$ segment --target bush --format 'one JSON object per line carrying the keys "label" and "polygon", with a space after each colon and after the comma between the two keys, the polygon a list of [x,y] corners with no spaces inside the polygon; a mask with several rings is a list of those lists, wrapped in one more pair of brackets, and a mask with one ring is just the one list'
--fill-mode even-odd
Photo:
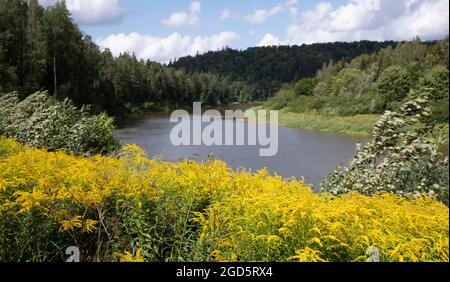
{"label": "bush", "polygon": [[444,124],[448,124],[449,118],[449,102],[448,98],[444,99],[436,100],[430,102],[430,106],[429,106],[431,111],[430,116],[427,117],[427,122],[432,123]]}
{"label": "bush", "polygon": [[438,66],[433,69],[430,74],[425,77],[421,79],[420,86],[423,88],[431,88],[431,99],[434,100],[448,99],[449,95],[449,70],[445,67]]}
{"label": "bush", "polygon": [[377,84],[378,91],[385,102],[396,101],[400,101],[404,99],[408,94],[411,88],[411,80],[409,76],[407,71],[403,68],[398,66],[393,66],[388,68],[381,74]]}
{"label": "bush", "polygon": [[110,153],[119,148],[119,142],[113,135],[113,119],[104,114],[96,116],[89,116],[87,108],[78,109],[68,100],[61,102],[54,101],[48,96],[46,92],[39,92],[27,97],[24,101],[19,101],[18,94],[15,92],[0,96],[0,107],[3,111],[0,115],[0,134],[11,137],[25,144],[38,147],[45,147],[51,150],[55,150],[64,149],[77,154],[89,153],[93,154],[102,153]]}
{"label": "bush", "polygon": [[224,162],[211,160],[204,164],[188,161],[169,163],[147,159],[142,150],[135,146],[126,146],[118,158],[98,156],[89,158],[36,149],[21,148],[9,139],[0,139],[0,152],[7,152],[0,160],[0,261],[64,261],[66,247],[75,246],[80,248],[82,261],[212,261],[365,261],[367,249],[379,248],[381,261],[448,261],[449,243],[449,208],[426,196],[411,201],[393,194],[378,194],[372,198],[355,193],[332,198],[329,194],[316,194],[300,181],[270,176],[265,169],[255,174],[229,169]]}
{"label": "bush", "polygon": [[313,95],[314,88],[316,87],[317,83],[318,82],[314,79],[310,78],[304,78],[296,83],[294,86],[294,91],[297,96],[309,96]]}
{"label": "bush", "polygon": [[442,66],[438,66],[433,68],[429,74],[421,79],[418,88],[421,89],[429,89],[431,102],[429,106],[431,110],[431,115],[427,117],[427,122],[432,123],[448,123],[449,115],[449,72],[447,68]]}
{"label": "bush", "polygon": [[288,89],[281,89],[277,94],[277,95],[267,100],[266,105],[267,107],[275,110],[279,110],[287,106],[288,106],[289,102],[294,98],[294,95],[292,91]]}
{"label": "bush", "polygon": [[380,101],[377,96],[370,94],[365,95],[341,96],[301,96],[291,100],[287,105],[289,110],[295,112],[309,112],[318,113],[326,115],[351,116],[362,114],[380,114],[384,111],[380,110],[385,106]]}
{"label": "bush", "polygon": [[331,83],[331,94],[335,96],[348,95],[356,95],[363,94],[361,90],[363,88],[361,84],[362,73],[360,70],[353,68],[345,68],[338,74],[332,78]]}
{"label": "bush", "polygon": [[396,193],[403,196],[414,197],[422,195],[435,195],[443,202],[448,204],[449,180],[448,169],[448,159],[442,156],[437,145],[428,140],[428,136],[432,133],[433,127],[426,123],[426,119],[430,114],[427,107],[429,103],[429,93],[425,92],[412,100],[404,103],[397,112],[386,112],[377,123],[373,132],[372,140],[363,147],[359,146],[357,154],[345,169],[338,168],[323,182],[323,189],[336,195],[352,191],[357,191],[366,195],[371,195],[383,191]]}
{"label": "bush", "polygon": [[327,83],[325,82],[319,81],[313,91],[313,95],[316,96],[324,96],[329,95],[329,88]]}

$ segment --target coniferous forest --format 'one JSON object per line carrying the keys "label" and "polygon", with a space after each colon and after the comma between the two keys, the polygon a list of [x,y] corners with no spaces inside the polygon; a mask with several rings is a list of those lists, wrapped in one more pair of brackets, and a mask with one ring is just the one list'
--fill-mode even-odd
{"label": "coniferous forest", "polygon": [[64,2],[59,2],[53,6],[46,8],[41,7],[37,0],[30,1],[20,0],[1,0],[0,5],[0,71],[1,77],[0,92],[19,91],[21,99],[39,90],[46,90],[57,99],[69,98],[78,106],[89,104],[95,112],[105,111],[114,116],[126,115],[138,111],[155,111],[187,106],[196,99],[210,105],[223,104],[239,99],[240,95],[251,96],[252,88],[244,83],[236,83],[221,75],[202,73],[189,74],[183,71],[169,68],[157,63],[137,59],[134,55],[125,53],[115,59],[109,50],[100,50],[89,35],[83,34],[72,20]]}

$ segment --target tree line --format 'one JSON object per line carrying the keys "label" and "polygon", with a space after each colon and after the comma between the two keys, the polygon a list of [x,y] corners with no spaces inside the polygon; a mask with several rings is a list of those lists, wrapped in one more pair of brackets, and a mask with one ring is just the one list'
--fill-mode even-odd
{"label": "tree line", "polygon": [[390,45],[395,45],[395,42],[368,42],[315,44],[311,45],[249,48],[245,51],[227,49],[198,56],[182,58],[168,67],[155,62],[139,59],[133,54],[124,53],[115,58],[109,49],[102,50],[95,44],[90,36],[83,33],[71,18],[64,1],[58,1],[55,5],[44,8],[37,0],[0,0],[0,92],[18,91],[21,100],[38,91],[47,90],[59,100],[69,98],[78,106],[89,104],[94,112],[107,111],[110,115],[121,116],[140,111],[157,111],[189,106],[192,101],[199,101],[212,106],[234,102],[245,102],[265,99],[277,91],[283,83],[292,82],[304,77],[314,76],[317,70],[328,61],[349,60],[363,53],[369,53]]}
{"label": "tree line", "polygon": [[255,92],[251,93],[254,95],[251,99],[256,100],[264,100],[276,93],[284,83],[291,83],[307,77],[314,77],[317,71],[323,67],[324,63],[342,61],[349,61],[362,54],[369,54],[390,46],[395,47],[397,43],[392,41],[381,42],[363,41],[358,42],[349,42],[321,43],[309,45],[295,46],[282,46],[256,47],[241,51],[227,48],[217,52],[212,51],[195,57],[189,56],[181,58],[176,61],[169,64],[173,68],[186,70],[189,72],[210,72],[226,76],[235,81],[243,81],[256,86]]}
{"label": "tree line", "polygon": [[48,90],[50,94],[60,100],[70,98],[78,106],[89,104],[94,112],[106,111],[115,117],[139,111],[155,111],[188,106],[193,101],[201,101],[212,106],[239,100],[252,96],[253,87],[246,83],[234,82],[222,75],[203,73],[191,73],[166,67],[158,63],[139,59],[133,54],[124,53],[115,58],[109,49],[102,50],[95,44],[90,36],[83,33],[73,21],[64,1],[58,1],[55,5],[45,8],[39,4],[38,0],[0,0],[0,94],[18,90],[21,100],[40,90]]}
{"label": "tree line", "polygon": [[294,112],[303,112],[310,111],[325,114],[333,113],[342,116],[350,116],[360,114],[380,114],[387,110],[396,110],[405,100],[409,99],[412,91],[430,91],[430,105],[432,112],[429,118],[438,123],[447,123],[449,115],[449,97],[448,93],[449,81],[449,39],[448,34],[444,39],[433,42],[423,42],[418,38],[408,42],[401,42],[395,47],[389,46],[373,53],[359,56],[348,62],[344,61],[332,62],[323,66],[317,73],[315,77],[302,79],[294,83],[284,86],[275,97],[268,101],[268,106],[274,108],[288,108]]}
{"label": "tree line", "polygon": [[[142,111],[163,111],[190,106],[193,101],[200,101],[211,106],[236,102],[264,100],[275,93],[285,84],[318,75],[314,81],[302,81],[305,87],[323,93],[335,93],[346,91],[354,93],[367,92],[365,80],[376,80],[392,60],[409,60],[406,56],[422,56],[425,48],[435,48],[435,43],[420,44],[416,49],[406,50],[400,55],[391,54],[398,44],[392,41],[380,42],[365,41],[349,43],[342,42],[296,46],[255,47],[242,51],[225,48],[221,51],[183,58],[166,66],[152,61],[139,59],[133,54],[125,53],[115,58],[109,49],[102,50],[95,44],[90,36],[83,33],[73,21],[64,1],[58,1],[55,5],[44,8],[37,0],[0,0],[0,93],[17,91],[21,100],[36,92],[46,90],[58,100],[69,98],[78,106],[89,105],[94,113],[105,111],[112,116],[123,116]],[[421,66],[412,63],[404,67],[414,81],[420,76]],[[409,46],[404,42],[399,46]]]}

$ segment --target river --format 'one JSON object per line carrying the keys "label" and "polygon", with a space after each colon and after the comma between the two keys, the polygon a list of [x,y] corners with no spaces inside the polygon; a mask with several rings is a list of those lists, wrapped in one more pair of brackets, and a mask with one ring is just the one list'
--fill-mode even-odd
{"label": "river", "polygon": [[[355,146],[357,142],[365,142],[364,138],[354,137],[332,133],[327,133],[279,127],[279,146],[278,153],[272,157],[260,157],[259,152],[260,147],[256,146],[173,146],[170,140],[170,134],[176,123],[170,123],[170,116],[166,114],[154,114],[144,116],[122,125],[115,131],[115,135],[119,138],[122,144],[136,144],[145,150],[149,157],[158,157],[171,162],[175,162],[181,159],[194,159],[200,162],[211,157],[225,161],[230,167],[251,169],[253,172],[266,167],[270,173],[280,175],[284,177],[294,177],[298,178],[305,177],[305,182],[313,185],[318,190],[320,181],[332,171],[337,165],[345,165],[355,153]],[[236,125],[231,119],[224,122],[230,122]]]}

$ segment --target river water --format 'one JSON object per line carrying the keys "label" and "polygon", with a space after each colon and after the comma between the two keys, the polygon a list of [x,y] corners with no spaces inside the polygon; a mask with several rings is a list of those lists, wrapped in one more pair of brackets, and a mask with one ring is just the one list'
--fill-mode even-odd
{"label": "river water", "polygon": [[[165,114],[154,114],[145,116],[122,125],[115,131],[115,135],[119,138],[122,144],[136,144],[145,150],[149,157],[158,157],[171,162],[175,162],[181,159],[194,159],[200,162],[211,157],[225,161],[232,168],[244,168],[256,171],[266,167],[270,173],[288,177],[305,177],[305,182],[313,185],[317,189],[321,180],[331,172],[337,165],[345,165],[355,153],[355,146],[357,142],[365,142],[364,138],[360,138],[337,134],[294,129],[279,127],[279,146],[278,153],[271,157],[260,157],[259,146],[173,146],[169,137],[172,129],[176,124],[170,122],[170,116]],[[232,123],[236,127],[236,121],[224,120]]]}

